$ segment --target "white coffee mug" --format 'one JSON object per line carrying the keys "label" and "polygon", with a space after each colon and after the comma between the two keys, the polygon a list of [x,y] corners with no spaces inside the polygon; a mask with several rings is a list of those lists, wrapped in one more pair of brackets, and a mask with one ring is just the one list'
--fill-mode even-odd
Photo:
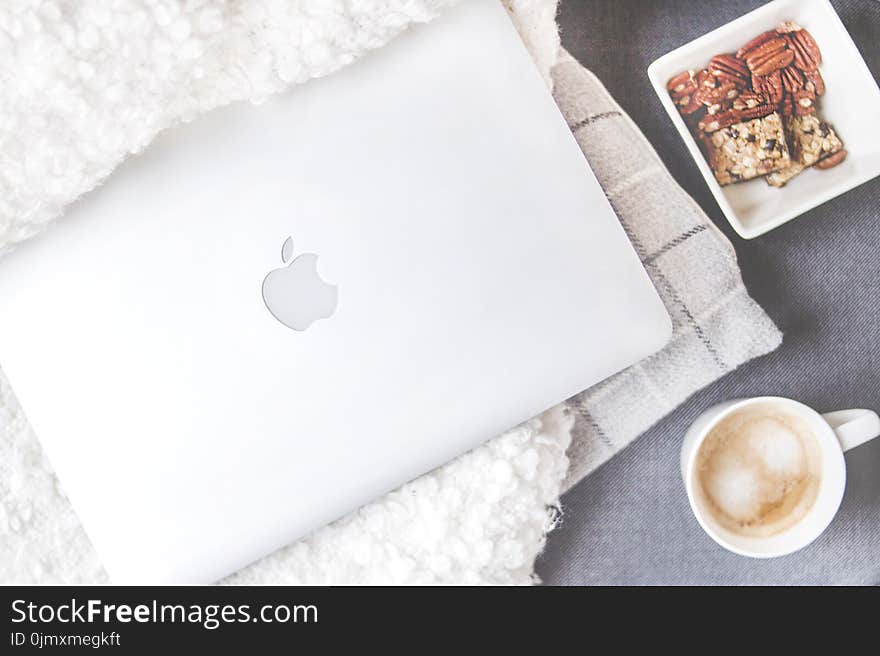
{"label": "white coffee mug", "polygon": [[[880,435],[880,418],[874,411],[859,409],[837,411],[822,415],[804,404],[783,397],[757,397],[719,404],[705,411],[694,423],[685,436],[681,452],[681,470],[690,505],[700,525],[718,544],[735,553],[749,557],[766,558],[785,555],[805,547],[825,530],[837,512],[844,493],[846,478],[844,452]],[[701,445],[714,428],[725,418],[750,406],[767,403],[776,404],[785,412],[792,414],[807,422],[816,438],[821,451],[821,476],[815,501],[805,516],[791,526],[774,535],[757,537],[738,534],[722,526],[708,509],[703,495],[697,493],[696,459]]]}

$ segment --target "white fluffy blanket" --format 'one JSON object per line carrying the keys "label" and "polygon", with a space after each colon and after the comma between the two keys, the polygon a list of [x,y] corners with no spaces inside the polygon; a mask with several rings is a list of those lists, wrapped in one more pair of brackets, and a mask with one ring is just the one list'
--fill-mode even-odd
{"label": "white fluffy blanket", "polygon": [[[458,0],[87,0],[72,2],[39,0],[4,0],[0,5],[0,227],[0,251],[40,231],[70,203],[102,182],[126,156],[142,151],[162,129],[230,102],[245,99],[253,101],[334,71],[386,42],[415,22],[427,21]],[[533,581],[533,562],[555,517],[554,507],[567,466],[569,419],[557,413],[533,420],[231,577],[237,583],[528,583]],[[0,373],[0,582],[101,582],[107,577],[61,490],[5,379]],[[505,0],[518,27],[547,80],[559,46],[554,19],[556,0]]]}

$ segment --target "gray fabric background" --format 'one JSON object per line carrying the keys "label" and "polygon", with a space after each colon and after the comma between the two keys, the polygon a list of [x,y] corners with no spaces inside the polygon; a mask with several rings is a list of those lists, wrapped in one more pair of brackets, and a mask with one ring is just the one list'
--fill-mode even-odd
{"label": "gray fabric background", "polygon": [[[880,179],[870,182],[753,241],[736,238],[711,196],[699,172],[650,87],[645,72],[651,60],[764,3],[759,0],[562,0],[560,12],[563,46],[596,73],[653,144],[677,180],[727,234],[736,246],[747,288],[786,334],[783,346],[773,354],[747,364],[694,397],[563,497],[563,523],[551,536],[537,569],[546,584],[880,584],[880,438],[847,454],[848,484],[842,508],[830,528],[813,544],[792,556],[763,561],[743,558],[724,551],[702,532],[689,510],[678,470],[680,440],[689,423],[707,406],[730,398],[766,394],[792,396],[822,411],[851,407],[880,408]],[[880,3],[876,0],[835,0],[834,4],[876,78],[880,73]]]}

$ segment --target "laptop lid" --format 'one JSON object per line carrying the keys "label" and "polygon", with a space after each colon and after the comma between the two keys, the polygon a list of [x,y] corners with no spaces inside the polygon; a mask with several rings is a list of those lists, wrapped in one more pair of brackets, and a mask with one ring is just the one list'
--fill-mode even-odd
{"label": "laptop lid", "polygon": [[660,348],[671,334],[669,318],[570,132],[498,1],[470,0],[330,78],[316,81],[255,107],[239,103],[167,132],[47,232],[0,260],[0,361],[98,553],[114,581],[193,582],[216,580],[477,445]]}

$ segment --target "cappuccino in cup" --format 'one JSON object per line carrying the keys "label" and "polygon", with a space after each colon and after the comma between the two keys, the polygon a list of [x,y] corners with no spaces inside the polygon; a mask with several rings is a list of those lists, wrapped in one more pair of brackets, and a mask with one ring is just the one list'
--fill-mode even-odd
{"label": "cappuccino in cup", "polygon": [[820,445],[809,424],[777,404],[767,403],[747,407],[726,417],[711,430],[698,450],[696,465],[698,492],[703,498],[706,507],[720,525],[730,531],[744,536],[767,537],[788,529],[806,516],[816,501],[822,470]]}
{"label": "cappuccino in cup", "polygon": [[681,450],[681,469],[689,503],[701,527],[720,545],[740,555],[763,558],[785,555],[806,546],[825,530],[838,510],[845,489],[846,467],[842,452],[880,435],[880,417],[873,411],[861,409],[836,411],[822,415],[797,401],[780,397],[757,397],[721,403],[704,411],[687,432]]}

